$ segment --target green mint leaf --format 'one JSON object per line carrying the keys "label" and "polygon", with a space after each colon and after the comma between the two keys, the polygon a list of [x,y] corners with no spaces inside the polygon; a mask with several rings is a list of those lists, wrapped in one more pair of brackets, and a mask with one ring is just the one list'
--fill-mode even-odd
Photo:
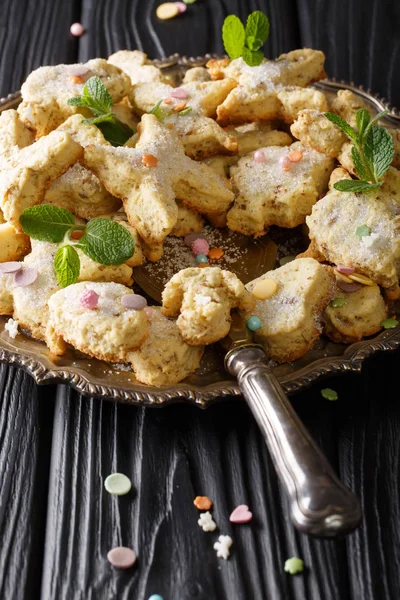
{"label": "green mint leaf", "polygon": [[78,96],[76,97],[75,97],[68,99],[67,104],[73,106],[89,107],[89,103],[87,99],[88,98],[86,98],[82,96]]}
{"label": "green mint leaf", "polygon": [[343,119],[340,116],[333,113],[328,112],[323,115],[335,125],[341,129],[353,142],[357,142],[358,138],[357,134],[353,128]]}
{"label": "green mint leaf", "polygon": [[357,228],[355,232],[356,236],[361,240],[364,237],[366,237],[370,235],[371,233],[371,229],[367,224],[366,226],[365,224],[358,227]]}
{"label": "green mint leaf", "polygon": [[123,146],[134,133],[134,131],[127,125],[114,117],[112,120],[105,120],[98,123],[97,126],[101,131],[105,139],[113,145],[114,147]]}
{"label": "green mint leaf", "polygon": [[245,62],[250,66],[257,66],[261,64],[264,58],[264,54],[260,51],[252,51],[250,50],[246,47],[244,47],[242,53],[242,57]]}
{"label": "green mint leaf", "polygon": [[178,116],[183,116],[188,114],[192,111],[192,107],[187,107],[182,110],[178,112]]}
{"label": "green mint leaf", "polygon": [[64,209],[49,205],[38,205],[24,210],[20,217],[20,223],[24,232],[32,238],[37,240],[58,243],[62,241],[67,231],[71,229],[75,223],[75,219],[72,213]]}
{"label": "green mint leaf", "polygon": [[336,182],[333,187],[337,190],[344,192],[360,192],[372,190],[377,188],[381,186],[382,183],[372,184],[367,181],[357,180],[352,180],[346,179]]}
{"label": "green mint leaf", "polygon": [[365,109],[359,109],[356,113],[356,121],[359,137],[361,139],[362,139],[366,129],[371,120],[371,117],[369,112]]}
{"label": "green mint leaf", "polygon": [[133,255],[134,251],[134,241],[132,236],[127,229],[118,223],[104,218],[96,218],[88,222],[84,235],[79,242],[79,246],[83,252],[95,261],[105,265],[118,265],[123,263]]}
{"label": "green mint leaf", "polygon": [[367,129],[368,129],[373,125],[380,119],[390,112],[389,110],[385,110],[378,113],[370,122]]}
{"label": "green mint leaf", "polygon": [[113,101],[111,96],[107,89],[104,85],[99,77],[94,76],[88,79],[84,87],[84,95],[87,96],[87,95],[91,97],[93,107],[102,114],[111,112]]}
{"label": "green mint leaf", "polygon": [[371,178],[371,174],[368,168],[364,163],[361,155],[358,149],[354,145],[351,150],[352,157],[357,174],[360,179],[364,180],[368,180]]}
{"label": "green mint leaf", "polygon": [[56,272],[58,283],[64,288],[76,282],[79,276],[80,270],[80,261],[79,256],[74,247],[70,245],[59,247],[55,256],[54,263],[54,267]]}
{"label": "green mint leaf", "polygon": [[225,18],[222,29],[222,35],[224,47],[226,52],[231,59],[235,59],[241,57],[245,42],[245,29],[242,23],[238,17],[234,15],[230,15]]}
{"label": "green mint leaf", "polygon": [[394,146],[392,137],[388,131],[384,128],[379,126],[372,126],[365,136],[364,143],[364,153],[375,182],[376,183],[387,171],[393,159],[394,153]]}
{"label": "green mint leaf", "polygon": [[[268,38],[270,26],[268,18],[265,14],[260,11],[254,11],[248,16],[245,29],[246,43],[249,49],[254,51],[259,49],[265,42]],[[250,38],[253,44],[255,44],[255,48],[250,45]]]}

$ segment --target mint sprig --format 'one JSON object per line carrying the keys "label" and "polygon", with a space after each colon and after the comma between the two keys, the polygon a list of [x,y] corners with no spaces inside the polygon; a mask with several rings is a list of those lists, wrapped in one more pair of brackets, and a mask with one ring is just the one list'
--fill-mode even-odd
{"label": "mint sprig", "polygon": [[[75,283],[79,277],[80,265],[79,257],[73,246],[80,248],[83,252],[93,260],[104,265],[118,265],[123,263],[133,255],[135,250],[134,239],[127,229],[118,223],[104,218],[96,218],[83,225],[76,224],[74,215],[68,211],[51,205],[38,205],[24,210],[19,220],[23,231],[32,238],[41,241],[60,243],[68,236],[72,245],[61,246],[56,253],[54,265],[58,281],[62,287]],[[83,235],[76,243],[72,242],[70,235],[74,230],[82,231]]]}
{"label": "mint sprig", "polygon": [[351,152],[355,170],[359,180],[347,179],[335,183],[334,188],[339,191],[348,192],[363,192],[379,188],[383,183],[382,179],[387,171],[393,159],[394,151],[393,139],[387,130],[383,127],[374,124],[389,111],[384,111],[378,114],[372,119],[370,113],[365,109],[359,109],[356,114],[356,120],[357,130],[352,127],[341,117],[333,113],[325,113],[325,117],[343,131],[353,144]]}
{"label": "mint sprig", "polygon": [[99,77],[93,75],[86,83],[83,89],[83,95],[68,99],[68,104],[72,106],[76,106],[88,108],[94,115],[94,117],[83,120],[83,124],[94,124],[102,131],[104,138],[114,146],[121,146],[125,144],[134,132],[130,127],[118,119],[112,111],[113,105],[113,101],[111,96]]}
{"label": "mint sprig", "polygon": [[225,18],[222,29],[222,35],[224,47],[226,52],[231,59],[242,57],[245,62],[251,66],[258,66],[263,62],[264,54],[260,49],[267,40],[269,33],[269,21],[267,16],[260,11],[255,11],[248,16],[245,28],[239,17],[234,15],[230,15]]}

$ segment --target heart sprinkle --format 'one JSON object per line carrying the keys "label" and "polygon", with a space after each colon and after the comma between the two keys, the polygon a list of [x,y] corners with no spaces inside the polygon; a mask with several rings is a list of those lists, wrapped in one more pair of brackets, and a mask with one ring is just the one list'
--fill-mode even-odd
{"label": "heart sprinkle", "polygon": [[176,88],[172,90],[170,94],[170,97],[178,99],[184,100],[188,98],[188,93],[185,89],[181,88]]}
{"label": "heart sprinkle", "polygon": [[241,524],[242,523],[247,523],[251,521],[253,516],[251,512],[249,511],[249,507],[246,505],[240,505],[234,509],[229,518],[229,520],[233,523]]}

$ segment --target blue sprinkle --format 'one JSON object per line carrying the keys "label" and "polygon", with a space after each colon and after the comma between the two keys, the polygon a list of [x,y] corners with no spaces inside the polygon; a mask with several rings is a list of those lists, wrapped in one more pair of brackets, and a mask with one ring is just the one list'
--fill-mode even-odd
{"label": "blue sprinkle", "polygon": [[203,254],[198,254],[196,257],[196,263],[199,264],[203,263],[204,264],[209,262],[207,256]]}
{"label": "blue sprinkle", "polygon": [[251,331],[255,331],[259,329],[261,327],[261,323],[260,319],[256,316],[251,316],[247,321],[247,326]]}
{"label": "blue sprinkle", "polygon": [[150,596],[148,600],[163,600],[163,597],[161,595],[157,594],[154,594]]}

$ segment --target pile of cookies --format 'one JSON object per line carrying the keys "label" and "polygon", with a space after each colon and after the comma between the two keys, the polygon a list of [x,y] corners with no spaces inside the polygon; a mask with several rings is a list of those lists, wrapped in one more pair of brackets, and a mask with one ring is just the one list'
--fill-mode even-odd
{"label": "pile of cookies", "polygon": [[[0,118],[0,314],[12,316],[6,330],[15,336],[19,326],[47,344],[52,354],[64,354],[68,344],[86,354],[113,363],[129,362],[139,382],[161,387],[179,382],[199,367],[205,345],[215,343],[229,333],[232,309],[240,309],[271,359],[283,363],[303,356],[323,332],[337,342],[351,343],[380,330],[393,300],[397,299],[400,265],[400,132],[389,129],[395,144],[395,157],[382,187],[367,193],[346,193],[335,190],[332,184],[355,174],[350,142],[322,113],[331,110],[352,124],[363,101],[347,90],[339,91],[333,102],[309,85],[325,77],[323,52],[302,48],[252,67],[241,59],[211,59],[207,66],[188,69],[179,88],[141,52],[122,50],[105,59],[93,59],[84,64],[42,67],[31,73],[22,87],[22,101],[17,110],[3,111]],[[214,227],[225,227],[249,236],[263,236],[272,225],[288,229],[307,223],[311,245],[304,255],[244,286],[236,275],[204,260],[175,274],[164,289],[162,307],[148,307],[145,298],[132,292],[133,267],[162,258],[165,238],[200,233],[206,220]],[[125,264],[109,266],[98,263],[77,249],[81,263],[78,282],[61,289],[53,266],[58,244],[30,239],[23,231],[19,220],[24,210],[40,203],[68,209],[80,224],[100,216],[121,223],[135,239],[135,253]],[[87,109],[67,102],[82,93],[89,78],[98,77],[111,95],[114,115],[134,132],[123,146],[111,145],[97,125],[85,120],[93,116]],[[368,234],[361,236],[355,232],[365,226]]]}

